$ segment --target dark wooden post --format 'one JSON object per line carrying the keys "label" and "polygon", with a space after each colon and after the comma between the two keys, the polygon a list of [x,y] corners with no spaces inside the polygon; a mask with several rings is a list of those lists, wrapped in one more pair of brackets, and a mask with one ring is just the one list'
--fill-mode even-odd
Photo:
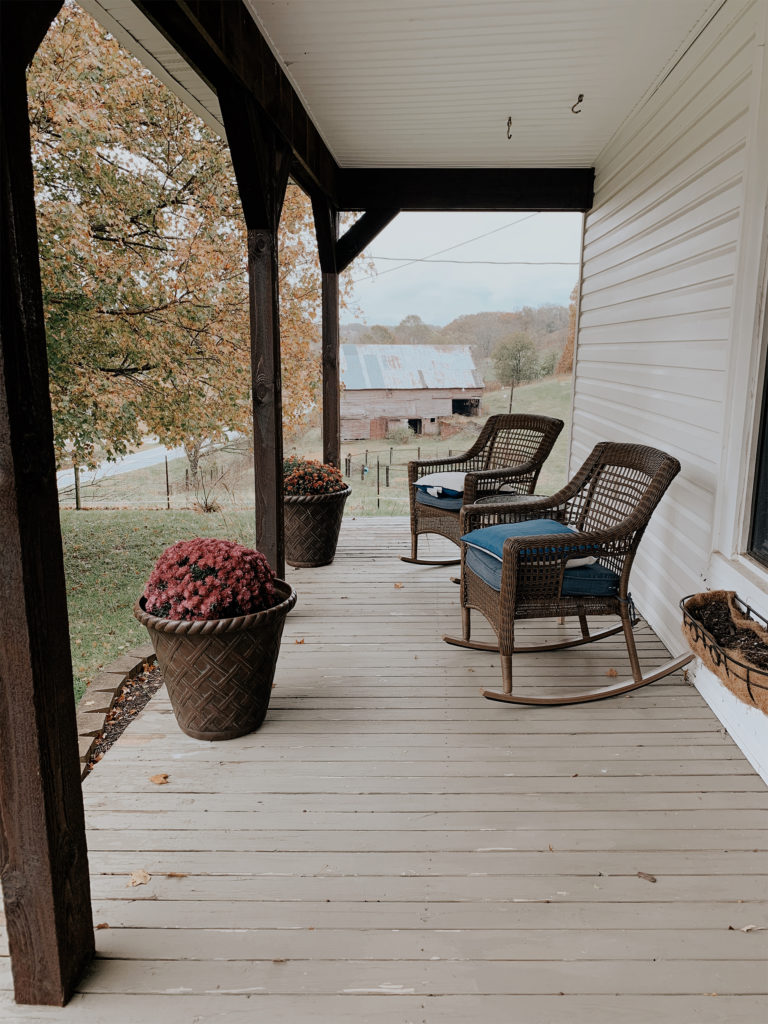
{"label": "dark wooden post", "polygon": [[16,1001],[63,1006],[94,951],[87,858],[60,528],[28,122],[25,70],[62,3],[3,2],[1,94],[2,114],[2,225],[0,229],[3,254],[0,360],[0,550],[3,554],[0,594],[0,865]]}
{"label": "dark wooden post", "polygon": [[266,556],[280,577],[285,571],[284,545],[282,399],[278,276],[278,249],[277,234],[289,171],[290,153],[287,146],[258,107],[248,92],[233,82],[219,86],[218,94],[247,227],[254,443],[256,545]]}
{"label": "dark wooden post", "polygon": [[322,278],[322,418],[323,462],[340,466],[340,378],[339,355],[340,333],[339,308],[339,274],[337,266],[337,247],[339,227],[339,212],[323,197],[317,197],[312,200]]}

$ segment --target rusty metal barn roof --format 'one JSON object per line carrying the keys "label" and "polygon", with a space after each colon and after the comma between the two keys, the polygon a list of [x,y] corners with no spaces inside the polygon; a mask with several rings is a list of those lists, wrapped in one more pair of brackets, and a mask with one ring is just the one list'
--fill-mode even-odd
{"label": "rusty metal barn roof", "polygon": [[483,388],[483,381],[475,366],[470,349],[464,346],[397,345],[362,345],[346,344],[340,346],[342,380],[347,390],[390,389],[418,389]]}

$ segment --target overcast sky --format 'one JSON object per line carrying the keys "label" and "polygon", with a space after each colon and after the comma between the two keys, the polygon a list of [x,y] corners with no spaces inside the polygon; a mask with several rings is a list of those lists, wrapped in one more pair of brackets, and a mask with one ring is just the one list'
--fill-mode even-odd
{"label": "overcast sky", "polygon": [[[487,311],[512,311],[525,305],[568,304],[570,292],[577,279],[581,239],[582,214],[571,213],[401,213],[367,248],[366,255],[375,260],[377,277],[367,278],[358,261],[349,270],[355,283],[355,303],[362,317],[353,310],[342,311],[342,322],[361,320],[369,324],[395,325],[409,314],[417,314],[427,323],[443,326],[459,315]],[[426,258],[449,262],[407,262]],[[551,265],[513,265],[518,262],[547,263]]]}

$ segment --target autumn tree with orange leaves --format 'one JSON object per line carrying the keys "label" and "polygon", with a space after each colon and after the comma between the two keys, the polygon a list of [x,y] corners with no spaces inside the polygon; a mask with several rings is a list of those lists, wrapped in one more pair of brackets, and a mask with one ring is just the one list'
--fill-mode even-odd
{"label": "autumn tree with orange leaves", "polygon": [[[250,433],[251,416],[246,232],[227,144],[84,12],[69,2],[59,15],[34,60],[29,77],[29,101],[51,389],[57,457],[67,454],[78,464],[95,464],[100,458],[120,456],[150,432],[167,444],[184,444],[192,456],[205,441],[220,439],[227,429]],[[316,398],[321,284],[310,202],[296,186],[289,185],[279,232],[284,421],[289,430],[299,424]]]}

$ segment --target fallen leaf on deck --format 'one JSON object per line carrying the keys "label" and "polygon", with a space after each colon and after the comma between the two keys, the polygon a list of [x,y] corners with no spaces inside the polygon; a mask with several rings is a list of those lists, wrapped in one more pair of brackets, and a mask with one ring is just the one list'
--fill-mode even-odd
{"label": "fallen leaf on deck", "polygon": [[147,884],[151,877],[151,876],[145,869],[140,869],[132,873],[127,887],[132,887]]}
{"label": "fallen leaf on deck", "polygon": [[159,773],[150,777],[149,781],[156,785],[164,785],[169,783],[169,777],[168,773]]}
{"label": "fallen leaf on deck", "polygon": [[297,639],[294,641],[296,645],[297,644],[304,644],[306,639],[302,638],[301,639]]}
{"label": "fallen leaf on deck", "polygon": [[101,922],[103,923],[100,923],[95,926],[96,930],[108,929],[111,926],[107,923],[105,922]]}
{"label": "fallen leaf on deck", "polygon": [[554,852],[553,847],[550,843],[548,847],[548,848],[550,852]]}
{"label": "fallen leaf on deck", "polygon": [[653,875],[642,871],[637,871],[637,877],[645,880],[651,883],[657,883],[657,878]]}
{"label": "fallen leaf on deck", "polygon": [[404,585],[400,582],[395,582],[394,584],[394,588],[397,589],[402,589]]}
{"label": "fallen leaf on deck", "polygon": [[606,676],[610,678],[616,678],[618,675],[618,673],[613,667],[606,672]]}

